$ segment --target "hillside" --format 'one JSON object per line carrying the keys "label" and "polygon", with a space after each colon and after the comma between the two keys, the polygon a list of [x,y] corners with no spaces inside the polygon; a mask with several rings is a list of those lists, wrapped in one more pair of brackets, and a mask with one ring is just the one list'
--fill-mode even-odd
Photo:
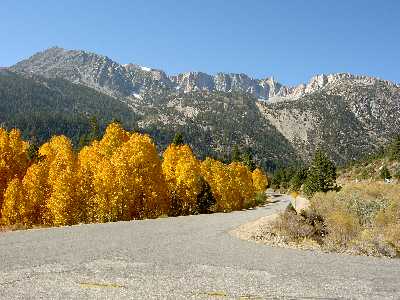
{"label": "hillside", "polygon": [[66,80],[45,78],[35,75],[22,75],[4,69],[0,73],[0,123],[9,128],[16,127],[21,129],[25,137],[35,137],[38,143],[45,141],[54,134],[65,134],[73,139],[76,144],[80,136],[89,130],[89,118],[96,115],[102,127],[114,119],[121,119],[129,128],[135,125],[136,116],[125,103],[81,85],[73,84]]}
{"label": "hillside", "polygon": [[342,78],[333,84],[328,84],[318,91],[294,100],[261,105],[264,112],[264,116],[285,136],[304,158],[319,145],[326,149],[335,161],[342,163],[359,158],[378,149],[382,144],[386,143],[400,131],[400,121],[397,116],[400,111],[400,88],[388,82],[367,78],[359,80],[351,78]]}
{"label": "hillside", "polygon": [[[117,118],[142,131],[151,133],[160,147],[165,147],[176,131],[181,131],[199,156],[212,155],[222,157],[227,157],[236,143],[243,148],[251,148],[255,157],[264,167],[273,168],[290,160],[309,160],[317,146],[322,146],[337,163],[342,164],[373,152],[389,140],[400,131],[400,120],[394,116],[400,113],[400,86],[381,79],[344,73],[315,76],[306,84],[290,87],[277,82],[274,78],[254,79],[244,74],[219,73],[215,75],[198,72],[190,72],[169,76],[163,71],[132,64],[120,64],[105,56],[83,51],[50,48],[16,64],[10,69],[26,76],[39,75],[49,79],[63,79],[78,85],[81,90],[83,85],[107,95],[110,103],[120,102],[122,111],[112,108],[108,110],[112,115],[125,115]],[[74,111],[79,114],[84,107]]]}
{"label": "hillside", "polygon": [[374,181],[383,181],[383,169],[386,168],[388,172],[385,177],[393,182],[400,182],[400,135],[392,140],[389,144],[375,152],[356,161],[351,162],[339,169],[339,174],[338,181],[343,184],[351,182]]}
{"label": "hillside", "polygon": [[[81,136],[89,131],[89,119],[93,116],[97,117],[102,130],[106,124],[115,119],[120,120],[126,128],[134,129],[148,133],[155,138],[160,150],[164,149],[171,140],[176,132],[182,132],[199,157],[228,155],[227,150],[234,144],[241,144],[243,135],[236,135],[235,130],[239,127],[249,132],[246,141],[264,166],[273,166],[274,162],[280,158],[276,153],[283,152],[288,153],[295,159],[294,150],[289,150],[290,146],[274,127],[264,122],[254,125],[254,119],[259,120],[258,111],[252,98],[245,94],[213,93],[182,94],[180,98],[175,95],[158,96],[153,94],[146,101],[147,105],[142,107],[140,115],[133,111],[132,107],[120,99],[109,96],[82,85],[72,83],[60,78],[47,78],[37,75],[17,73],[4,70],[0,72],[0,122],[9,128],[14,127],[21,128],[25,137],[35,137],[39,143],[46,141],[52,134],[64,134],[72,138],[76,146]],[[275,139],[273,143],[258,143],[252,137],[269,134],[271,141]],[[261,159],[260,153],[268,159]],[[195,108],[187,107],[194,104]],[[179,105],[175,105],[179,100]]]}

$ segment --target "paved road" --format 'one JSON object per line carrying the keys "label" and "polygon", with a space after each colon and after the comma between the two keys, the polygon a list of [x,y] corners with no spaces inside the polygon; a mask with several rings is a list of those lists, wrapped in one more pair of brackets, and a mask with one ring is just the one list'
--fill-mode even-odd
{"label": "paved road", "polygon": [[276,248],[240,240],[228,235],[228,231],[241,224],[275,212],[284,208],[289,201],[288,197],[280,197],[280,202],[259,209],[229,213],[103,224],[96,224],[5,233],[0,233],[0,298],[8,299],[31,298],[52,299],[56,298],[69,299],[101,298],[150,299],[267,299],[275,298],[296,299],[358,298],[363,299],[400,299],[400,260],[395,260],[327,254]]}

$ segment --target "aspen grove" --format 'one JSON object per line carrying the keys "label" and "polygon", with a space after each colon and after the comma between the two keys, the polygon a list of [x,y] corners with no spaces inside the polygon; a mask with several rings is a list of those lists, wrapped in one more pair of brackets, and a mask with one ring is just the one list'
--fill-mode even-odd
{"label": "aspen grove", "polygon": [[[5,225],[21,224],[29,227],[34,225],[57,226],[81,223],[103,222],[150,218],[156,218],[162,215],[183,215],[200,213],[199,206],[210,203],[210,211],[232,211],[255,205],[255,195],[265,191],[267,184],[267,178],[259,168],[252,172],[243,164],[236,162],[228,164],[209,158],[202,161],[198,160],[188,145],[169,145],[160,158],[153,140],[148,135],[126,131],[117,123],[112,123],[107,128],[103,137],[90,143],[79,151],[75,151],[70,140],[64,136],[55,136],[39,148],[36,156],[29,157],[30,144],[22,139],[18,129],[8,131],[0,127],[0,224]],[[203,197],[214,198],[208,200]]]}

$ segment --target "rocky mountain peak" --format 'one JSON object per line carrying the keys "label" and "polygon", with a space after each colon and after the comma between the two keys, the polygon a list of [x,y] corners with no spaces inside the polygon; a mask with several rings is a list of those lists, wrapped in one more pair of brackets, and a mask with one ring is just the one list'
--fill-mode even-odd
{"label": "rocky mountain peak", "polygon": [[332,74],[323,74],[317,75],[311,78],[305,89],[308,92],[312,92],[319,89],[326,87],[324,86],[333,85],[347,83],[355,84],[368,85],[372,85],[378,82],[383,82],[386,84],[393,86],[399,86],[392,82],[386,80],[382,80],[378,78],[364,75],[357,75],[349,73],[334,73]]}
{"label": "rocky mountain peak", "polygon": [[215,84],[213,76],[207,74],[202,72],[185,72],[187,73],[182,73],[175,76],[170,77],[171,81],[175,84],[177,89],[184,92],[200,91],[202,90],[211,91],[215,89]]}
{"label": "rocky mountain peak", "polygon": [[[131,63],[122,65],[105,56],[81,50],[67,50],[56,46],[36,54],[10,68],[18,72],[39,74],[48,77],[59,77],[94,88],[109,95],[120,97],[135,96],[144,92],[165,89],[187,93],[198,91],[242,92],[251,94],[258,99],[270,102],[294,100],[317,91],[343,84],[355,85],[374,85],[379,79],[366,76],[355,75],[347,73],[323,74],[312,77],[308,83],[292,86],[285,86],[272,77],[261,79],[254,79],[243,73],[219,73],[212,75],[201,72],[187,72],[172,76],[168,76],[164,71]],[[388,85],[398,86],[390,82],[385,81]]]}
{"label": "rocky mountain peak", "polygon": [[122,65],[105,56],[81,50],[68,50],[58,47],[54,47],[38,53],[12,67],[14,71],[39,74],[48,77],[60,77],[74,82],[83,84],[114,96],[130,96],[139,94],[145,91],[161,88],[165,88],[186,93],[196,91],[247,92],[260,99],[267,100],[272,96],[277,95],[284,87],[272,78],[262,80],[254,79],[243,73],[219,73],[212,75],[201,72],[187,72],[173,76],[169,76],[163,71],[131,63]]}

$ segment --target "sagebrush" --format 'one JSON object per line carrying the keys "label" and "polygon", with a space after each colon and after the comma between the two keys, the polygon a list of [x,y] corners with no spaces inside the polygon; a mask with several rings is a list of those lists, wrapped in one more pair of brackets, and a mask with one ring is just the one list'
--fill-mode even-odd
{"label": "sagebrush", "polygon": [[270,230],[276,234],[283,236],[286,242],[302,243],[302,241],[310,239],[318,243],[319,247],[325,250],[379,256],[400,257],[400,185],[390,184],[385,184],[381,182],[368,183],[347,184],[338,192],[330,191],[326,193],[316,193],[311,199],[309,209],[298,214],[293,210],[289,210],[282,214],[278,218],[271,226]]}

